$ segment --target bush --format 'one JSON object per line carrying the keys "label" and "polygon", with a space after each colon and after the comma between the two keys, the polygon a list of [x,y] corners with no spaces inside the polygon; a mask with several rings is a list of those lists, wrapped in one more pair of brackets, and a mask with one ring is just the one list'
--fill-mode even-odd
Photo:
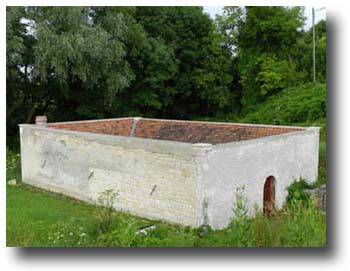
{"label": "bush", "polygon": [[17,183],[21,181],[20,158],[20,154],[16,151],[14,151],[8,148],[6,148],[6,180],[16,179]]}
{"label": "bush", "polygon": [[138,229],[135,221],[122,219],[119,218],[117,223],[116,224],[114,228],[109,231],[101,234],[97,237],[97,246],[106,247],[128,247],[132,246],[137,236],[137,231]]}
{"label": "bush", "polygon": [[99,206],[97,206],[96,211],[95,231],[99,233],[104,233],[110,230],[112,225],[114,212],[114,206],[116,199],[117,201],[118,193],[111,189],[108,189],[100,194],[100,195],[97,202]]}
{"label": "bush", "polygon": [[289,186],[288,189],[288,194],[286,202],[290,206],[296,202],[300,202],[304,204],[308,204],[310,200],[310,197],[304,191],[304,189],[309,189],[313,186],[310,185],[302,179],[298,180],[300,181],[296,181]]}
{"label": "bush", "polygon": [[294,200],[290,205],[281,212],[280,217],[281,222],[279,229],[280,236],[279,241],[282,247],[318,247],[326,245],[326,215],[320,212],[313,201],[309,201],[307,207],[302,200]]}
{"label": "bush", "polygon": [[248,217],[247,199],[244,195],[244,186],[242,187],[238,187],[235,194],[236,196],[232,219],[230,223],[230,227],[232,231],[233,240],[237,246],[241,247],[246,246],[253,246],[252,234],[251,229],[250,221]]}

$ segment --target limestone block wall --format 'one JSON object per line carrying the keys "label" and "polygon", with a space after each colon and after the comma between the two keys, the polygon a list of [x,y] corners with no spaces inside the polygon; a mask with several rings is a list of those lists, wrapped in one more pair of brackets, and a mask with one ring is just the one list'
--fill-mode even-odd
{"label": "limestone block wall", "polygon": [[197,165],[192,154],[192,144],[150,140],[135,138],[120,137],[40,127],[33,125],[21,125],[20,129],[21,139],[22,179],[26,183],[56,192],[62,193],[94,204],[102,192],[111,189],[118,192],[118,198],[115,202],[115,209],[153,219],[160,219],[185,225],[195,226],[196,222],[195,203]]}

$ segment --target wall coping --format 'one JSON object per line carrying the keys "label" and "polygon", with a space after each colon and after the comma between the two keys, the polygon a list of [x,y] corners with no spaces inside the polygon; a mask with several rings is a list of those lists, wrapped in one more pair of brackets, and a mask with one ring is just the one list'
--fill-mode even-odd
{"label": "wall coping", "polygon": [[319,134],[320,127],[307,127],[307,129],[300,131],[296,131],[277,135],[273,135],[257,138],[240,141],[234,142],[222,143],[214,145],[213,146],[213,150],[226,148],[244,146],[244,145],[255,144],[272,143],[275,141],[283,139],[288,139],[292,137],[298,136],[302,136],[314,134],[316,133]]}
{"label": "wall coping", "polygon": [[[301,129],[315,128],[317,127],[312,127],[292,126],[282,125],[260,124],[244,123],[222,122],[210,121],[188,120],[167,119],[147,118],[142,117],[136,116],[138,117],[132,117],[110,118],[101,119],[83,120],[72,121],[58,122],[48,122],[49,125],[64,124],[84,123],[99,122],[109,121],[126,120],[138,120],[136,121],[143,120],[157,121],[164,122],[170,122],[168,121],[175,122],[197,123],[200,124],[209,124],[226,125],[235,126],[240,125],[238,126],[257,127],[263,127],[284,128]],[[33,124],[28,124],[31,125],[35,125]],[[23,124],[18,124],[21,125]]]}

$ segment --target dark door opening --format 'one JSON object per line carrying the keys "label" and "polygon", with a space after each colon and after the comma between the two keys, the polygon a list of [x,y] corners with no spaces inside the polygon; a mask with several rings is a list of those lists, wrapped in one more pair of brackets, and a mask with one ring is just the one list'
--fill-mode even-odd
{"label": "dark door opening", "polygon": [[265,216],[271,217],[275,215],[276,214],[275,203],[275,179],[273,176],[269,176],[268,178],[267,176],[264,186],[263,205],[263,211]]}

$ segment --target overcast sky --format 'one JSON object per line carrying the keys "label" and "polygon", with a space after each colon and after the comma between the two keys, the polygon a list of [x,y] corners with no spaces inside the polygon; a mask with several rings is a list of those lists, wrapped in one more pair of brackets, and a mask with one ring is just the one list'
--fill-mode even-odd
{"label": "overcast sky", "polygon": [[[216,14],[221,14],[223,6],[204,6],[204,11],[206,12],[214,19]],[[305,16],[307,17],[305,25],[305,29],[307,30],[308,29],[312,26],[312,7],[305,7]],[[326,9],[316,12],[315,19],[316,24],[319,20],[326,19]],[[316,10],[320,8],[321,7],[315,7]]]}

